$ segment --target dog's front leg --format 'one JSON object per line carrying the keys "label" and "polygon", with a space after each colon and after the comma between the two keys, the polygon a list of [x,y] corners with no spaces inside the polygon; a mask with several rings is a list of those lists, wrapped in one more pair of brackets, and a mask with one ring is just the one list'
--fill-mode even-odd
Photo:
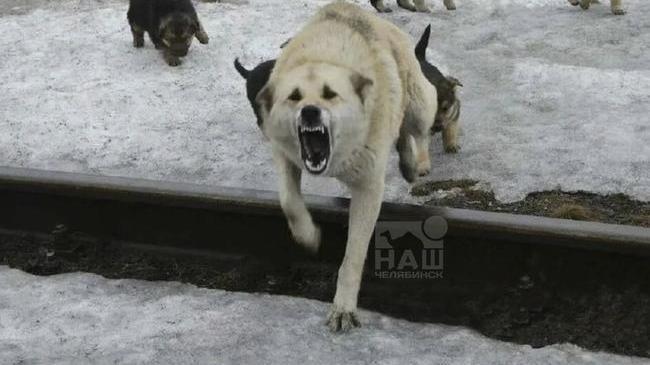
{"label": "dog's front leg", "polygon": [[130,23],[131,30],[133,38],[133,46],[136,48],[140,48],[144,46],[144,29],[134,23]]}
{"label": "dog's front leg", "polygon": [[384,188],[383,174],[379,174],[371,183],[351,187],[351,199],[348,237],[344,259],[339,269],[336,292],[332,308],[327,321],[329,328],[335,332],[349,330],[360,325],[356,312],[358,295],[368,247],[379,213],[383,196]]}
{"label": "dog's front leg", "polygon": [[196,39],[202,44],[208,44],[209,40],[209,37],[207,33],[204,29],[201,22],[197,20],[198,28],[197,32],[195,34]]}
{"label": "dog's front leg", "polygon": [[288,222],[289,227],[293,236],[296,241],[312,253],[316,253],[320,245],[320,230],[314,223],[301,194],[301,177],[302,171],[287,159],[284,156],[281,151],[274,151],[273,155],[277,168],[279,176],[279,193],[281,206]]}

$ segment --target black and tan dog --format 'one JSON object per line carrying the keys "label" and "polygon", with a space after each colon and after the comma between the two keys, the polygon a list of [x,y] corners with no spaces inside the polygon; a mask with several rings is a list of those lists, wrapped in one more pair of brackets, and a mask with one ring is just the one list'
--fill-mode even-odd
{"label": "black and tan dog", "polygon": [[439,69],[427,61],[426,56],[426,52],[431,30],[430,24],[425,30],[422,36],[416,46],[415,51],[416,57],[420,63],[421,69],[426,78],[434,85],[437,91],[438,107],[434,124],[431,130],[432,135],[438,132],[442,132],[443,144],[446,153],[455,153],[459,151],[460,147],[458,143],[458,123],[460,115],[460,101],[457,96],[457,88],[463,86],[456,78],[448,76],[444,76]]}
{"label": "black and tan dog", "polygon": [[209,38],[199,20],[191,0],[131,0],[127,16],[132,31],[134,47],[139,48],[144,46],[144,32],[146,31],[156,48],[162,50],[166,61],[171,66],[177,66],[181,64],[180,57],[186,56],[194,36],[203,44],[208,44]]}
{"label": "black and tan dog", "polygon": [[257,119],[257,124],[260,128],[262,124],[262,118],[260,108],[258,104],[255,101],[257,95],[267,83],[275,64],[275,60],[269,60],[261,63],[251,70],[248,70],[242,66],[238,59],[235,59],[234,64],[237,71],[246,81],[247,96],[255,114]]}

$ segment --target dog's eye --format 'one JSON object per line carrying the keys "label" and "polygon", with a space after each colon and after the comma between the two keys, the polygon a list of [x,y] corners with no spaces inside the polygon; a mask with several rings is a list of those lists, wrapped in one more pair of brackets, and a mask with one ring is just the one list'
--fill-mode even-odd
{"label": "dog's eye", "polygon": [[331,89],[329,86],[325,85],[323,91],[322,97],[327,100],[330,100],[338,96],[338,94],[332,90]]}
{"label": "dog's eye", "polygon": [[302,99],[302,95],[300,91],[297,88],[289,95],[288,99],[294,101],[298,102],[299,101]]}

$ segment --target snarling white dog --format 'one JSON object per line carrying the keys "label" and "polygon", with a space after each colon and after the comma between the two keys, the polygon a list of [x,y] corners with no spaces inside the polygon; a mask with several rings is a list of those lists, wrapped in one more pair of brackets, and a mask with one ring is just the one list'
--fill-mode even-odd
{"label": "snarling white dog", "polygon": [[400,169],[407,180],[412,181],[419,175],[427,175],[430,169],[428,150],[431,129],[437,110],[436,90],[426,79],[414,54],[412,42],[408,36],[392,24],[354,5],[338,1],[321,9],[314,17],[285,47],[274,68],[269,81],[256,97],[263,119],[262,131],[270,141],[280,180],[280,201],[291,231],[296,241],[313,251],[319,250],[320,232],[307,209],[300,190],[302,169],[314,175],[335,177],[347,185],[351,193],[349,229],[345,256],[340,268],[333,306],[327,322],[333,331],[347,330],[360,324],[356,315],[358,293],[368,246],[381,206],[388,155],[396,141],[400,157]]}

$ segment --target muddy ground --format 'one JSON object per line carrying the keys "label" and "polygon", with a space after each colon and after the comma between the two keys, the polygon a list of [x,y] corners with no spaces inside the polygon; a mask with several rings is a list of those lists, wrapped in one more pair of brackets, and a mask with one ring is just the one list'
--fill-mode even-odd
{"label": "muddy ground", "polygon": [[565,192],[557,190],[531,193],[523,200],[512,203],[503,203],[496,200],[494,194],[490,191],[480,188],[476,181],[468,180],[450,180],[446,181],[431,181],[418,184],[412,188],[411,195],[428,198],[426,204],[431,205],[499,212],[550,217],[617,224],[650,227],[650,202],[642,202],[633,200],[624,194],[602,195],[585,192]]}
{"label": "muddy ground", "polygon": [[[604,253],[588,253],[561,248],[536,248],[506,244],[494,245],[477,242],[451,242],[446,244],[444,278],[435,280],[390,280],[375,278],[367,267],[360,299],[360,307],[411,320],[469,326],[492,338],[540,347],[556,343],[570,342],[591,350],[599,350],[628,355],[650,357],[650,258],[640,258]],[[109,278],[130,278],[148,280],[170,280],[191,283],[201,287],[250,292],[264,292],[297,296],[330,301],[335,289],[337,263],[303,257],[280,260],[254,256],[196,252],[180,255],[150,251],[142,246],[135,246],[95,239],[66,231],[64,227],[60,227],[51,235],[38,236],[0,231],[0,265],[6,265],[39,275],[47,275],[79,271],[96,273]]]}

